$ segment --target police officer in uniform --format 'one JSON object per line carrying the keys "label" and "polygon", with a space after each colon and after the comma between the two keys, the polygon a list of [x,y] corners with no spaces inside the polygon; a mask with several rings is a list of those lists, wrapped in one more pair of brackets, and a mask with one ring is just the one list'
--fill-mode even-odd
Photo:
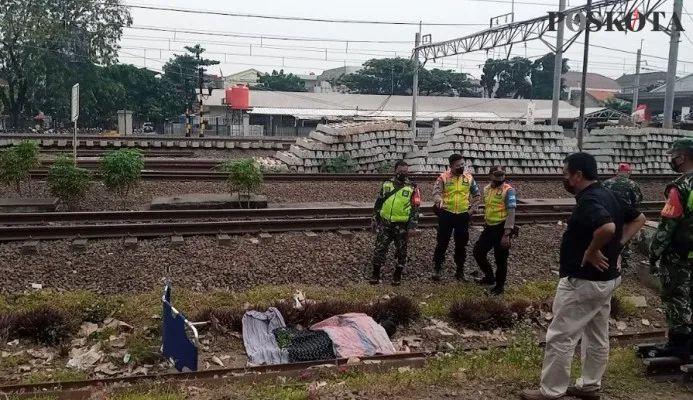
{"label": "police officer in uniform", "polygon": [[661,297],[665,307],[665,312],[668,328],[668,342],[656,350],[656,357],[674,356],[687,361],[693,344],[692,322],[693,254],[693,139],[687,138],[675,141],[670,149],[671,159],[670,164],[672,169],[682,175],[666,187],[665,192],[667,200],[661,214],[661,220],[649,249],[652,272],[658,272],[657,261],[659,261],[662,290]]}
{"label": "police officer in uniform", "polygon": [[[636,209],[643,200],[643,196],[639,185],[629,178],[632,172],[631,164],[626,163],[621,163],[618,168],[616,176],[603,182],[604,187],[612,191],[623,202]],[[632,254],[632,242],[628,242],[621,253],[621,268],[627,268]]]}
{"label": "police officer in uniform", "polygon": [[[516,193],[513,187],[505,182],[505,170],[500,166],[493,166],[490,170],[491,183],[484,188],[483,197],[485,207],[484,216],[484,229],[474,247],[473,254],[477,263],[484,275],[477,283],[487,285],[496,285],[488,292],[493,295],[499,295],[503,293],[507,275],[507,267],[511,238],[515,225]],[[495,274],[487,258],[487,253],[494,248],[494,257],[497,268]]]}
{"label": "police officer in uniform", "polygon": [[472,175],[465,168],[463,157],[459,154],[452,154],[449,158],[450,170],[442,173],[436,181],[434,187],[434,209],[439,218],[439,222],[437,234],[437,242],[434,254],[434,272],[432,276],[432,281],[440,281],[442,268],[449,242],[453,232],[455,241],[454,258],[456,269],[455,279],[462,282],[466,281],[464,274],[464,266],[466,259],[466,248],[469,238],[469,231],[470,215],[475,212],[480,200],[480,190]]}
{"label": "police officer in uniform", "polygon": [[395,254],[397,262],[393,278],[393,285],[398,286],[401,282],[402,273],[407,261],[407,248],[409,232],[417,227],[420,202],[420,196],[416,185],[408,179],[408,164],[400,159],[395,165],[395,177],[383,182],[379,195],[375,203],[372,226],[377,232],[373,262],[373,269],[370,284],[380,284],[380,271],[386,259],[391,241],[395,243]]}

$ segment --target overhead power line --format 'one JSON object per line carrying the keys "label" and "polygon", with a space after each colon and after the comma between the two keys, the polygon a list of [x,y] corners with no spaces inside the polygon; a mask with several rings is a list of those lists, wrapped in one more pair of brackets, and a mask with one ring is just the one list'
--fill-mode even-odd
{"label": "overhead power line", "polygon": [[124,6],[131,8],[173,12],[197,14],[249,18],[276,20],[329,23],[360,24],[389,25],[412,26],[417,26],[421,25],[428,26],[486,26],[486,24],[472,23],[440,23],[418,22],[394,21],[361,20],[316,18],[309,17],[283,16],[255,14],[220,11],[192,9],[135,4],[125,4]]}
{"label": "overhead power line", "polygon": [[350,43],[369,43],[392,44],[407,44],[412,45],[411,41],[368,40],[324,38],[304,37],[298,37],[271,35],[237,33],[233,32],[223,32],[183,29],[161,27],[141,26],[131,26],[125,28],[132,29],[176,33],[203,35],[231,37],[248,38],[253,38],[258,39],[306,42],[327,42]]}

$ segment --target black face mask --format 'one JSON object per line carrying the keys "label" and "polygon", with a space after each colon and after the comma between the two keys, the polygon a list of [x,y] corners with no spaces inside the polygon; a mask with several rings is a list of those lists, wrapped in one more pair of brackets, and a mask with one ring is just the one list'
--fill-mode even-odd
{"label": "black face mask", "polygon": [[405,173],[396,173],[396,175],[395,176],[398,181],[403,182],[406,180],[407,176],[407,174]]}
{"label": "black face mask", "polygon": [[575,193],[575,189],[570,183],[568,178],[564,178],[563,183],[565,190],[570,193],[573,194]]}
{"label": "black face mask", "polygon": [[670,160],[669,164],[673,171],[678,173],[680,168],[682,164],[683,163],[679,164],[675,161],[680,157],[673,158],[675,159]]}
{"label": "black face mask", "polygon": [[465,169],[463,165],[462,167],[459,167],[454,170],[455,174],[460,175],[462,175],[463,174]]}
{"label": "black face mask", "polygon": [[505,180],[506,179],[501,179],[503,180],[492,180],[491,184],[492,184],[493,187],[499,187],[504,184]]}

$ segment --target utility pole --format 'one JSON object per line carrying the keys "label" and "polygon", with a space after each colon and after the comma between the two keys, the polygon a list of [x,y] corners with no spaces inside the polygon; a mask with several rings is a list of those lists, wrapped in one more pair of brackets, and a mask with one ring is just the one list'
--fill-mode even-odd
{"label": "utility pole", "polygon": [[204,68],[200,66],[198,70],[199,95],[199,104],[198,102],[199,109],[198,113],[199,117],[199,137],[204,137],[205,124],[203,120],[203,80]]}
{"label": "utility pole", "polygon": [[[671,24],[670,43],[669,56],[665,94],[664,111],[663,128],[668,129],[673,128],[674,94],[678,56],[680,36],[680,32],[676,29],[674,24]],[[674,17],[682,18],[683,0],[674,0],[674,7],[673,11]]]}
{"label": "utility pole", "polygon": [[639,91],[640,83],[641,60],[642,40],[641,41],[641,47],[637,50],[636,65],[636,72],[634,80],[632,107],[632,113],[636,113],[635,112],[638,106]]}
{"label": "utility pole", "polygon": [[[558,118],[560,102],[562,77],[563,55],[564,34],[565,26],[565,22],[562,14],[558,25],[556,46],[553,84],[552,107],[551,122],[552,126],[558,125]],[[566,8],[566,0],[560,0],[559,5],[559,12],[564,12]]]}
{"label": "utility pole", "polygon": [[592,0],[588,0],[586,7],[586,13],[585,34],[584,41],[583,66],[581,83],[580,106],[580,111],[578,124],[577,139],[578,148],[581,152],[582,150],[583,139],[585,127],[585,108],[586,88],[586,84],[588,65],[589,46],[590,28],[590,19]]}
{"label": "utility pole", "polygon": [[419,53],[418,46],[420,45],[421,35],[421,27],[420,31],[416,33],[415,38],[414,65],[415,70],[414,71],[412,91],[412,108],[411,129],[415,139],[417,136],[417,104],[419,77]]}

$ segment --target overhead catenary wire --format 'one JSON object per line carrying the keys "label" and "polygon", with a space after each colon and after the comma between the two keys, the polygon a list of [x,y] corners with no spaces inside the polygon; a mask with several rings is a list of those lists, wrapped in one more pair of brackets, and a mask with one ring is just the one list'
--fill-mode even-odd
{"label": "overhead catenary wire", "polygon": [[191,9],[175,7],[168,7],[128,3],[122,5],[131,8],[184,13],[249,18],[259,19],[280,20],[307,22],[354,24],[392,25],[409,26],[449,26],[453,27],[466,26],[486,26],[486,24],[472,23],[453,23],[431,22],[393,21],[361,20],[345,19],[335,19],[291,16],[283,16],[259,14],[243,13],[211,10]]}

